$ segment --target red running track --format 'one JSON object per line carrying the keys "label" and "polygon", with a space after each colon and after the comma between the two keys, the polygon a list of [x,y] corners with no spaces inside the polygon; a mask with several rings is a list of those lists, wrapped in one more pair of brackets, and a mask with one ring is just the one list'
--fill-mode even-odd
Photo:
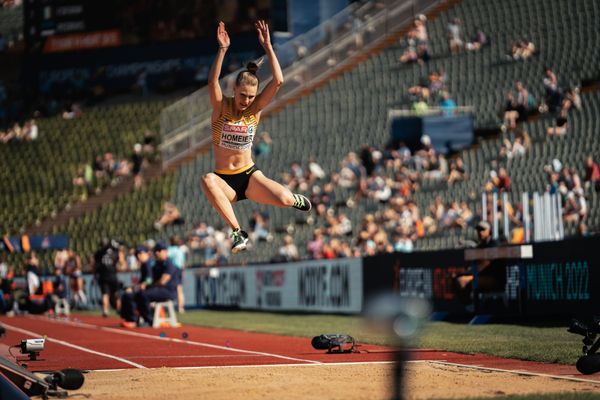
{"label": "red running track", "polygon": [[[85,316],[70,320],[49,318],[42,316],[23,316],[11,318],[0,317],[0,322],[7,330],[6,336],[0,339],[0,355],[13,361],[14,357],[9,354],[9,346],[19,344],[22,339],[47,336],[45,349],[41,354],[41,360],[27,362],[29,369],[33,371],[57,370],[67,368],[91,370],[133,368],[257,366],[266,365],[305,365],[327,363],[351,363],[388,362],[394,359],[395,352],[393,348],[371,345],[360,345],[360,353],[348,354],[330,354],[311,348],[310,339],[194,326],[156,329],[148,328],[131,329],[119,328],[117,319]],[[600,374],[585,376],[578,373],[574,366],[531,362],[480,355],[469,355],[433,350],[410,350],[411,358],[416,361],[422,360],[481,368],[499,369],[514,372],[520,371],[535,374],[547,374],[559,377],[592,380],[600,383]],[[12,353],[17,355],[20,350],[12,348]]]}

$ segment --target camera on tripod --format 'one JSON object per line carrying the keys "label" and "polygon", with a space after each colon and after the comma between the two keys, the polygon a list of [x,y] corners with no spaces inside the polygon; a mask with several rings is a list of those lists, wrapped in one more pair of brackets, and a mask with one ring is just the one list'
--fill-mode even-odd
{"label": "camera on tripod", "polygon": [[583,344],[582,350],[583,354],[578,360],[576,366],[577,370],[583,374],[590,374],[600,372],[600,354],[596,354],[600,347],[600,338],[597,337],[600,335],[600,316],[595,316],[589,324],[576,319],[573,319],[568,329],[568,332],[583,336],[582,340]]}

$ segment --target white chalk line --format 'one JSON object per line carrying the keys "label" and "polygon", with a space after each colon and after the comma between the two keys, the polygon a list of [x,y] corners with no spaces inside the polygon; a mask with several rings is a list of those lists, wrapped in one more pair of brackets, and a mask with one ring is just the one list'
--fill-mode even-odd
{"label": "white chalk line", "polygon": [[[257,365],[253,364],[249,365],[214,366],[198,366],[176,367],[166,367],[167,369],[180,370],[193,370],[228,369],[251,368],[259,369],[262,368],[298,367],[325,367],[330,366],[373,365],[391,365],[395,363],[392,361],[374,361],[372,362],[338,362],[314,364],[265,364]],[[101,369],[97,370],[88,370],[91,372],[112,372],[125,371],[125,369]],[[165,370],[165,368],[161,367],[159,368],[148,368],[145,370]],[[420,363],[427,362],[424,360],[419,360],[415,361],[408,361],[411,363]]]}
{"label": "white chalk line", "polygon": [[[64,346],[69,347],[85,352],[104,357],[112,359],[132,366],[138,368],[143,369],[147,368],[144,366],[120,357],[105,353],[96,351],[88,348],[77,345],[61,340],[46,336],[45,339],[50,342],[56,343]],[[3,323],[2,325],[6,328],[32,337],[33,338],[40,338],[44,337],[44,335],[24,329]]]}
{"label": "white chalk line", "polygon": [[145,338],[162,341],[166,341],[216,349],[233,352],[257,355],[276,358],[313,364],[322,364],[322,362],[311,360],[285,356],[271,353],[261,352],[241,349],[227,346],[223,346],[189,340],[151,335],[139,332],[100,326],[82,322],[75,322],[64,320],[50,319],[28,315],[27,318],[40,320],[41,319],[60,324],[86,328],[96,330],[101,330],[126,335]]}
{"label": "white chalk line", "polygon": [[556,375],[526,371],[518,370],[513,370],[496,368],[465,364],[444,361],[432,360],[428,363],[450,366],[453,366],[474,369],[484,371],[497,372],[508,373],[527,376],[541,377],[564,380],[579,382],[591,383],[595,384],[600,385],[600,381],[596,380],[587,379],[567,376]]}

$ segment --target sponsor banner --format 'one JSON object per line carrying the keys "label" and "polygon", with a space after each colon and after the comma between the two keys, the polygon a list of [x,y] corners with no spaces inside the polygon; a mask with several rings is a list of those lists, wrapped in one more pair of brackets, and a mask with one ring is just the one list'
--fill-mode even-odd
{"label": "sponsor banner", "polygon": [[97,48],[116,47],[121,46],[121,34],[119,30],[106,30],[104,31],[100,31],[85,33],[78,33],[65,35],[53,36],[47,38],[43,49],[44,54],[45,53],[68,52],[69,51],[93,49]]}
{"label": "sponsor banner", "polygon": [[245,309],[355,313],[361,312],[362,306],[362,263],[360,259],[339,259],[337,260],[320,260],[283,264],[275,264],[241,267],[205,268],[195,268],[188,271],[188,276],[193,276],[193,285],[183,283],[187,299],[193,298],[199,307],[233,307]]}
{"label": "sponsor banner", "polygon": [[364,258],[364,288],[365,298],[383,291],[394,291],[403,295],[431,299],[434,310],[460,314],[472,314],[474,310],[479,313],[532,315],[537,314],[597,314],[600,309],[600,291],[594,289],[600,287],[600,256],[589,250],[600,247],[600,237],[587,238],[531,244],[530,252],[523,254],[517,251],[521,246],[505,247],[483,252],[484,257],[494,259],[486,271],[486,279],[492,278],[497,282],[493,289],[482,289],[476,292],[478,303],[474,309],[470,284],[465,285],[467,290],[461,288],[461,277],[471,277],[474,269],[487,263],[480,260],[465,260],[465,250],[454,250],[433,252],[397,253]]}
{"label": "sponsor banner", "polygon": [[524,309],[525,314],[534,314],[561,313],[586,316],[598,314],[600,307],[600,292],[596,289],[600,287],[600,256],[592,250],[600,247],[600,237],[589,238],[534,245],[533,259],[521,263],[520,277],[519,282],[525,300]]}

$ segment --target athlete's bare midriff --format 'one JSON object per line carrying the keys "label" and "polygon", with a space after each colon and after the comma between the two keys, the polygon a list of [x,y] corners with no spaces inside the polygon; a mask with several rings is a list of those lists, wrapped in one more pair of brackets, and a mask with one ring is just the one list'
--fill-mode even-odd
{"label": "athlete's bare midriff", "polygon": [[213,145],[215,164],[215,170],[224,170],[231,171],[240,169],[253,163],[252,158],[252,153],[251,149],[239,151],[240,150],[234,150],[223,148],[219,146]]}

